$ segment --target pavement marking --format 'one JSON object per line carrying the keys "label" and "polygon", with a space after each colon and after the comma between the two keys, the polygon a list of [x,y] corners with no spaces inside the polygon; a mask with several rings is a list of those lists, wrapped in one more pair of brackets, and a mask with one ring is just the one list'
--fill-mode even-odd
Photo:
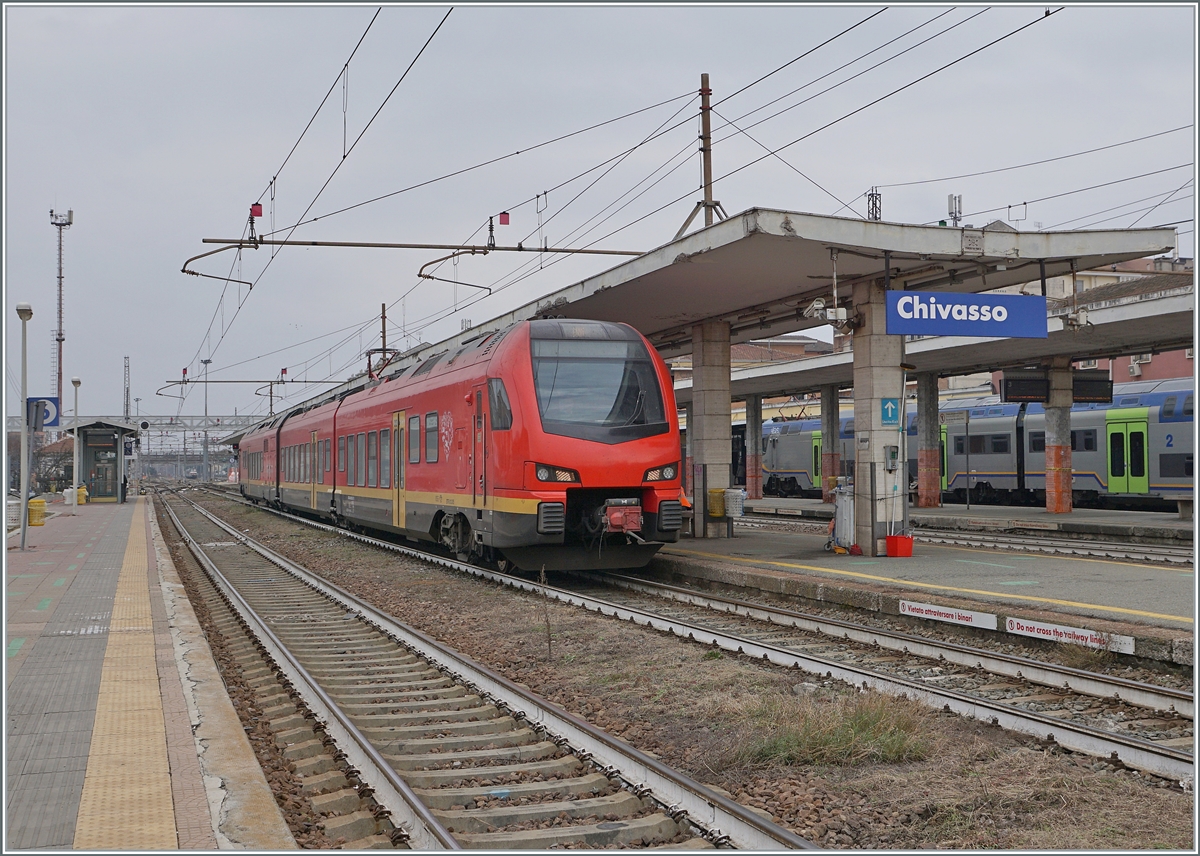
{"label": "pavement marking", "polygon": [[52,598],[43,598],[38,604],[35,608],[35,610],[40,611],[47,609],[52,602]]}
{"label": "pavement marking", "polygon": [[24,597],[26,593],[9,591],[11,592],[7,592],[7,596],[12,597]]}
{"label": "pavement marking", "polygon": [[7,647],[7,657],[11,658],[16,655],[26,640],[22,637],[17,637],[10,641]]}
{"label": "pavement marking", "polygon": [[144,532],[145,508],[142,497],[138,497],[115,594],[86,771],[76,820],[73,848],[77,850],[125,849],[172,850],[179,848],[165,735],[165,723],[156,659],[149,588],[147,580],[148,554]]}
{"label": "pavement marking", "polygon": [[[1175,569],[1161,565],[1155,565],[1085,556],[1070,556],[1058,554],[1043,556],[1020,556],[1008,554],[1005,558],[1033,561],[1045,558],[1070,561],[1093,562],[1104,564],[1110,564],[1156,570],[1173,570]],[[954,549],[977,552],[986,552],[993,553],[1000,552],[993,548],[971,547],[959,545],[948,545],[929,543],[925,543],[921,545],[925,547],[948,549]]]}
{"label": "pavement marking", "polygon": [[1014,566],[996,563],[985,562],[961,559],[955,559],[956,562],[997,567],[1012,569]]}
{"label": "pavement marking", "polygon": [[74,571],[76,570],[78,566],[73,564],[67,567],[68,572],[69,571]]}
{"label": "pavement marking", "polygon": [[65,578],[61,578],[56,580],[52,585],[56,587],[62,587],[65,583]]}
{"label": "pavement marking", "polygon": [[87,553],[81,553],[77,555],[77,558],[85,558],[86,554]]}
{"label": "pavement marking", "polygon": [[1014,586],[1035,585],[1040,585],[1040,581],[998,581],[998,585]]}
{"label": "pavement marking", "polygon": [[726,555],[674,548],[662,552],[670,554],[681,554],[750,565],[757,564],[784,568],[814,571],[839,576],[853,577],[901,586],[988,596],[1009,600],[1043,603],[1089,609],[1120,614],[1162,619],[1194,624],[1193,617],[1172,615],[1133,609],[1027,595],[1020,595],[1004,592],[974,589],[927,583],[810,565],[764,560],[750,561],[733,559]]}
{"label": "pavement marking", "polygon": [[876,560],[871,560],[863,561],[853,561],[849,564],[860,565],[868,565],[879,564],[880,562]]}

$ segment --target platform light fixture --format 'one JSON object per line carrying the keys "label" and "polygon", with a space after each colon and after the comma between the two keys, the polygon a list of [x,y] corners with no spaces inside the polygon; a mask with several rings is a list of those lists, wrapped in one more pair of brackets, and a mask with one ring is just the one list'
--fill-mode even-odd
{"label": "platform light fixture", "polygon": [[27,384],[27,322],[34,316],[30,303],[22,302],[17,304],[16,311],[21,321],[21,404],[23,411],[22,421],[20,487],[21,492],[20,549],[25,552],[28,526],[28,497],[30,472],[29,451],[30,442],[29,431],[29,414]]}

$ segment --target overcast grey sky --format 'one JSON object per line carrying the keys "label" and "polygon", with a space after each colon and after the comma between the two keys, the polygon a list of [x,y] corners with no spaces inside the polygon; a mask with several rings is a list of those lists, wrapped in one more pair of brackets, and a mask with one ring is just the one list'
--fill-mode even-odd
{"label": "overcast grey sky", "polygon": [[[884,220],[922,224],[945,218],[947,193],[961,194],[968,224],[1008,218],[1018,229],[1150,226],[1179,222],[1179,254],[1193,256],[1196,50],[1195,5],[1067,7],[1045,19],[1043,6],[861,6],[455,7],[397,88],[397,83],[451,7],[399,6],[378,6],[6,6],[4,17],[6,412],[17,412],[21,349],[15,303],[29,301],[29,393],[50,394],[56,295],[56,235],[48,211],[74,209],[75,224],[65,235],[64,379],[80,375],[82,414],[121,413],[124,355],[142,415],[202,414],[203,390],[191,385],[186,400],[156,396],[156,390],[211,357],[211,379],[328,378],[342,379],[364,367],[363,350],[379,345],[379,306],[388,304],[389,346],[433,342],[614,265],[602,256],[557,257],[539,271],[537,257],[496,254],[441,265],[439,277],[493,287],[493,293],[416,278],[435,250],[289,249],[221,253],[194,265],[205,273],[257,283],[254,287],[182,275],[184,260],[213,248],[200,239],[242,236],[251,202],[265,204],[259,233],[276,230],[299,239],[482,244],[489,215],[510,210],[513,224],[497,229],[497,242],[646,250],[670,241],[698,197],[697,117],[699,75],[708,72],[713,90],[715,195],[731,215],[755,206],[864,217],[866,189],[880,185]],[[209,413],[267,413],[253,386],[212,385]],[[745,169],[726,175],[1033,21],[1030,27]],[[944,181],[926,181],[1069,155],[1150,135],[1156,137],[1042,165]],[[522,154],[412,190],[402,190],[520,150]],[[531,151],[535,145],[652,106],[643,112]],[[285,166],[280,168],[331,87],[331,93]],[[287,399],[298,402],[316,390],[292,386]],[[907,52],[827,92],[828,88],[910,48]],[[621,160],[618,155],[665,130]]]}

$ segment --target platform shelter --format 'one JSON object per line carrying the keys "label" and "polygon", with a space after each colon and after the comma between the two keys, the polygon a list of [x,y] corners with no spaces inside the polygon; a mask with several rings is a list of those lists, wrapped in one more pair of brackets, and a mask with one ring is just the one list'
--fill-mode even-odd
{"label": "platform shelter", "polygon": [[[80,472],[78,482],[87,486],[88,502],[126,502],[127,478],[124,452],[125,438],[138,435],[138,427],[135,423],[102,419],[79,424],[80,448]],[[73,433],[76,426],[66,426]]]}

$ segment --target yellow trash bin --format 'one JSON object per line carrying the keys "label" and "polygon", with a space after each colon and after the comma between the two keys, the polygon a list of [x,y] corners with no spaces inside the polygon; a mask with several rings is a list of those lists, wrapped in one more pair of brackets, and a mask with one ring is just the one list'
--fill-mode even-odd
{"label": "yellow trash bin", "polygon": [[45,519],[45,500],[37,499],[29,500],[28,507],[28,525],[33,526],[40,526],[44,525]]}
{"label": "yellow trash bin", "polygon": [[726,513],[725,502],[725,494],[724,489],[708,489],[708,516],[716,518],[724,517]]}
{"label": "yellow trash bin", "polygon": [[85,504],[88,499],[88,493],[86,485],[79,485],[77,499],[80,504]]}

